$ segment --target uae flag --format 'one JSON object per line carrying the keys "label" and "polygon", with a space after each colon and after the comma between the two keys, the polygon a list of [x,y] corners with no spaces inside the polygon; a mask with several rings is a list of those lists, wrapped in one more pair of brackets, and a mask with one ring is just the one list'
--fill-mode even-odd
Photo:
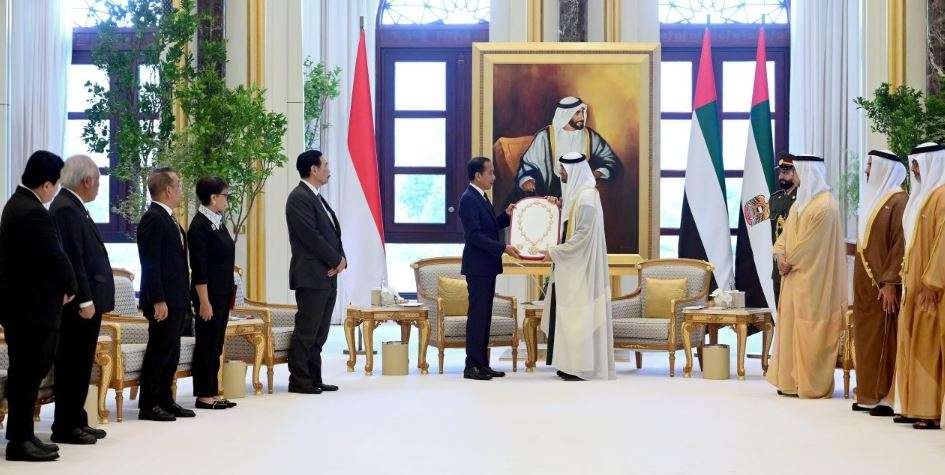
{"label": "uae flag", "polygon": [[727,208],[718,109],[709,32],[707,28],[704,33],[694,100],[691,133],[684,187],[685,192],[680,230],[679,257],[706,260],[714,265],[713,287],[729,288],[732,282],[733,264],[728,213]]}
{"label": "uae flag", "polygon": [[333,323],[340,323],[344,316],[343,309],[350,303],[365,305],[370,303],[370,291],[386,281],[387,273],[377,154],[373,118],[371,90],[365,42],[365,34],[362,28],[358,45],[354,70],[347,140],[350,162],[340,166],[338,172],[342,192],[339,217],[349,268],[339,276],[338,310],[333,317]]}
{"label": "uae flag", "polygon": [[768,201],[775,188],[774,162],[770,107],[766,63],[765,33],[762,28],[758,40],[753,91],[750,114],[750,126],[745,163],[736,251],[735,279],[737,288],[746,292],[746,305],[753,307],[775,308],[773,283],[772,232],[769,220]]}

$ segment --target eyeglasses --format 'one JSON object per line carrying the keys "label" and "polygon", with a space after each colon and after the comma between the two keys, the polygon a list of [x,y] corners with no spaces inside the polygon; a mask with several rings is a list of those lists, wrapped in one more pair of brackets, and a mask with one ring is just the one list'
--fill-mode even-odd
{"label": "eyeglasses", "polygon": [[230,199],[231,195],[230,193],[218,193],[217,196],[221,196],[228,200]]}

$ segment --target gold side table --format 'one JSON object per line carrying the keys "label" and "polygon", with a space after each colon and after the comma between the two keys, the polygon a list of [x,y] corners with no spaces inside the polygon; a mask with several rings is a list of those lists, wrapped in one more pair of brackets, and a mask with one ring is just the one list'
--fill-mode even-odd
{"label": "gold side table", "polygon": [[771,314],[771,310],[767,308],[704,308],[702,309],[687,309],[683,310],[684,321],[681,326],[686,362],[684,369],[684,377],[691,377],[693,361],[692,357],[691,340],[692,329],[697,325],[704,325],[710,334],[710,341],[716,344],[718,329],[731,326],[738,336],[737,374],[739,380],[745,380],[745,356],[748,325],[756,324],[763,329],[762,369],[766,374],[768,367],[768,354],[772,338],[774,324]]}
{"label": "gold side table", "polygon": [[347,371],[353,373],[357,355],[354,333],[355,327],[362,326],[366,362],[364,371],[366,375],[373,375],[373,331],[377,325],[386,321],[394,321],[401,327],[401,339],[405,344],[409,343],[410,329],[411,325],[417,326],[420,339],[418,349],[418,368],[422,374],[428,374],[429,365],[426,360],[426,356],[429,339],[430,329],[427,309],[422,307],[380,306],[364,306],[348,305],[344,327],[349,353],[347,364]]}
{"label": "gold side table", "polygon": [[227,324],[224,339],[224,349],[220,357],[220,366],[217,377],[220,395],[223,394],[222,378],[224,358],[226,354],[225,346],[228,339],[241,336],[253,349],[254,353],[252,364],[252,383],[255,395],[262,395],[262,384],[260,380],[260,370],[265,351],[265,337],[268,333],[267,325],[261,318],[231,318]]}

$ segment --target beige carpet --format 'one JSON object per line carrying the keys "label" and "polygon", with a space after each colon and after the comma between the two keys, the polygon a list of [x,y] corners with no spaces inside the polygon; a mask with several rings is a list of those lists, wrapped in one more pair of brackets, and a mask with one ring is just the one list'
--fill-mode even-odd
{"label": "beige carpet", "polygon": [[[108,424],[109,437],[93,447],[62,446],[62,460],[51,464],[15,464],[0,460],[0,473],[22,475],[44,473],[69,474],[269,474],[292,473],[321,474],[579,474],[842,474],[939,474],[945,466],[945,431],[920,432],[849,410],[850,401],[841,399],[809,401],[780,398],[760,377],[759,360],[749,360],[749,381],[714,381],[668,377],[666,354],[646,354],[643,371],[633,370],[631,364],[619,364],[617,381],[561,383],[546,366],[531,374],[520,372],[492,382],[462,381],[463,350],[447,350],[447,374],[437,375],[435,351],[430,350],[431,374],[390,377],[345,373],[342,328],[334,327],[326,351],[326,381],[342,386],[338,393],[310,397],[286,393],[287,367],[277,366],[277,393],[242,399],[233,411],[200,411],[196,419],[167,423],[137,421],[133,402],[125,422]],[[48,438],[53,407],[45,407],[39,429],[41,438]],[[398,327],[384,326],[377,334],[377,342],[398,338]],[[189,379],[180,383],[180,402],[192,407]],[[496,368],[511,369],[495,355]],[[677,359],[677,371],[681,376],[682,352]],[[838,397],[842,380],[838,371]]]}

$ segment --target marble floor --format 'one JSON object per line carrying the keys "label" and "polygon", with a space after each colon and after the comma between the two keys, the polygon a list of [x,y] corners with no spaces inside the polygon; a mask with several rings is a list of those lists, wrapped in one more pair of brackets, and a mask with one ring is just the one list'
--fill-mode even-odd
{"label": "marble floor", "polygon": [[[849,410],[850,401],[842,399],[840,371],[835,399],[808,401],[778,397],[761,378],[759,360],[748,360],[748,380],[716,381],[668,377],[666,353],[647,353],[642,371],[627,363],[619,364],[617,381],[568,383],[557,380],[552,369],[541,366],[535,373],[511,373],[505,378],[487,382],[462,380],[463,350],[447,350],[446,375],[435,374],[435,350],[430,350],[431,375],[381,376],[378,369],[374,376],[345,372],[343,328],[334,326],[325,353],[326,381],[342,387],[338,393],[309,396],[286,393],[287,371],[284,364],[276,368],[276,394],[239,399],[239,407],[228,411],[198,411],[198,418],[171,423],[139,421],[132,401],[125,422],[107,424],[108,437],[94,446],[62,446],[60,461],[48,464],[0,463],[1,474],[245,474],[255,473],[370,474],[578,474],[832,474],[940,474],[945,466],[945,431],[917,431]],[[53,407],[46,406],[38,427],[41,438],[48,438]],[[377,343],[399,337],[398,327],[384,326],[375,333]],[[179,385],[180,402],[193,406],[189,379]],[[495,353],[493,366],[510,372],[511,366]],[[681,375],[682,352],[677,359],[677,374]]]}

